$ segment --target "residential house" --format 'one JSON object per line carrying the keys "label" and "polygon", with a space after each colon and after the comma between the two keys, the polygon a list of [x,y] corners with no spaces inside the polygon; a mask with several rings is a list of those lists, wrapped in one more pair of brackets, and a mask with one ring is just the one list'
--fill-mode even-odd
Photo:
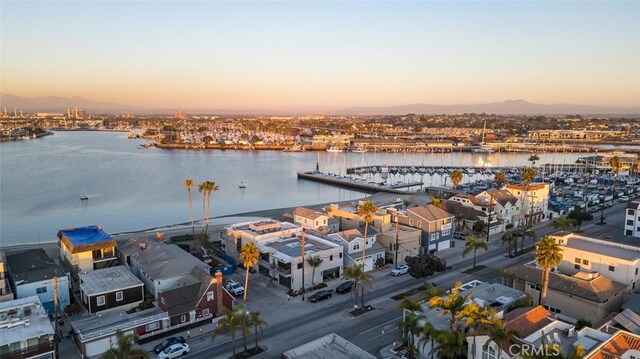
{"label": "residential house", "polygon": [[[344,231],[346,230],[363,227],[365,226],[365,220],[358,215],[358,206],[364,202],[360,201],[357,205],[346,205],[340,206],[336,204],[332,204],[326,209],[326,213],[329,217],[336,218],[340,224],[340,230]],[[388,206],[378,205],[378,211],[372,214],[372,223],[369,224],[369,228],[374,227],[380,232],[386,232],[392,228],[392,215],[387,211],[387,207],[395,207],[397,204],[392,204]]]}
{"label": "residential house", "polygon": [[434,252],[450,248],[453,235],[453,225],[455,216],[433,204],[426,204],[428,205],[408,208],[406,211],[396,211],[394,221],[398,221],[400,224],[421,230],[421,245],[425,250],[425,252]]}
{"label": "residential house", "polygon": [[9,277],[12,289],[17,299],[30,297],[35,295],[39,297],[43,307],[50,314],[54,314],[54,295],[55,291],[54,278],[57,278],[57,293],[59,310],[61,311],[70,304],[70,289],[69,278],[66,272],[48,256],[43,249],[39,248],[15,252],[10,252],[6,254]]}
{"label": "residential house", "polygon": [[505,226],[512,224],[516,224],[520,209],[521,204],[520,199],[507,190],[505,189],[499,190],[493,188],[482,192],[475,197],[479,198],[482,202],[487,202],[493,204],[492,215],[496,215],[498,219],[502,221]]}
{"label": "residential house", "polygon": [[[610,313],[619,311],[623,302],[623,294],[627,286],[600,275],[596,272],[591,273],[579,272],[572,275],[563,274],[560,270],[555,270],[550,273],[548,289],[544,307],[551,312],[574,318],[587,320],[596,325],[601,323]],[[524,291],[532,297],[535,304],[539,304],[539,297],[541,286],[542,269],[534,262],[527,263],[503,270],[513,279],[512,287]]]}
{"label": "residential house", "polygon": [[640,357],[640,335],[621,330],[615,333],[596,347],[589,351],[584,357],[584,359],[611,359],[615,358],[626,359],[632,359]]}
{"label": "residential house", "polygon": [[134,275],[124,266],[116,266],[97,270],[83,274],[79,274],[81,300],[88,313],[93,314],[117,308],[125,310],[133,308],[139,305],[144,299],[144,283]]}
{"label": "residential house", "polygon": [[[545,345],[553,343],[560,352],[567,357],[579,344],[587,352],[608,338],[609,334],[594,329],[587,326],[580,330],[576,330],[575,324],[559,319],[541,306],[518,308],[505,314],[503,318],[506,331],[514,334],[513,340],[500,346],[481,331],[475,337],[475,354],[471,335],[467,337],[468,351],[467,359],[499,359],[518,358],[532,356],[540,350],[544,350]],[[547,349],[549,354],[556,354],[553,349]]]}
{"label": "residential house", "polygon": [[[297,207],[293,212],[294,223],[298,224],[304,228],[314,230],[321,231],[330,227],[329,218],[326,214],[303,207]],[[338,231],[340,228],[333,228],[332,227],[333,231]],[[335,221],[332,223],[336,223]]]}
{"label": "residential house", "polygon": [[376,357],[338,335],[334,333],[329,334],[297,347],[284,352],[281,357],[283,359],[310,358],[331,358],[340,359],[344,358],[359,359],[375,359]]}
{"label": "residential house", "polygon": [[549,219],[549,213],[548,204],[550,192],[550,187],[548,183],[533,183],[528,186],[512,184],[505,185],[505,189],[508,191],[514,196],[520,199],[520,203],[522,203],[520,214],[514,218],[514,220],[527,222],[535,224]]}
{"label": "residential house", "polygon": [[[493,308],[497,313],[501,319],[511,307],[515,301],[525,295],[522,291],[501,284],[484,282],[478,280],[474,280],[461,285],[460,296],[472,295],[472,300],[482,308]],[[432,324],[436,330],[449,330],[450,318],[448,315],[443,315],[442,311],[438,308],[430,308],[427,302],[421,303],[422,308],[422,312],[414,313],[420,316],[418,323],[419,327],[423,327],[427,321]],[[424,348],[420,351],[419,358],[430,358],[430,354],[432,347],[430,341],[426,341]],[[419,343],[421,339],[420,334],[414,338],[414,343]],[[406,309],[403,313],[403,317],[411,312]]]}
{"label": "residential house", "polygon": [[[276,237],[268,241],[263,241],[259,243],[260,260],[258,264],[258,269],[261,274],[277,279],[278,283],[289,289],[300,290],[303,286],[309,288],[316,284],[323,283],[325,279],[340,278],[343,267],[343,246],[313,233],[304,233],[304,261],[302,255],[302,234],[297,234],[292,237],[282,238]],[[318,256],[322,261],[315,270],[307,263],[307,259]]]}
{"label": "residential house", "polygon": [[[385,252],[385,248],[377,242],[378,230],[369,226],[366,241],[363,232],[363,228],[358,229],[356,228],[343,231],[327,236],[336,243],[343,245],[344,267],[352,267],[354,263],[364,265],[363,270],[364,272],[374,269],[375,263],[381,258],[384,262]],[[364,264],[362,259],[363,250],[365,246],[365,253]]]}
{"label": "residential house", "polygon": [[627,203],[626,212],[624,231],[624,235],[633,237],[640,238],[640,201],[634,201]]}
{"label": "residential house", "polygon": [[622,311],[618,313],[612,318],[601,326],[599,330],[610,333],[622,329],[636,334],[640,334],[640,295],[634,295],[622,305]]}
{"label": "residential house", "polygon": [[4,359],[21,359],[26,358],[51,359],[55,358],[54,353],[54,329],[48,315],[41,304],[40,300],[38,296],[31,296],[12,300],[0,302],[0,357]]}
{"label": "residential house", "polygon": [[[467,234],[471,234],[471,230],[475,222],[480,221],[487,223],[489,223],[489,213],[478,210],[471,206],[467,206],[457,201],[446,200],[438,204],[437,206],[449,213],[455,214],[454,231],[458,234],[465,233],[457,239],[464,239]],[[492,216],[491,219],[492,229],[492,233],[494,233],[498,225],[498,220],[496,216]]]}
{"label": "residential house", "polygon": [[6,258],[4,252],[0,252],[0,302],[14,299],[13,294],[9,281],[8,273],[6,263]]}
{"label": "residential house", "polygon": [[[419,229],[407,226],[396,224],[396,228],[380,234],[377,237],[377,242],[385,248],[385,261],[388,263],[394,263],[395,266],[399,265],[406,264],[405,259],[408,256],[417,256],[421,251],[421,245],[422,231]],[[397,264],[395,259],[397,256]]]}
{"label": "residential house", "polygon": [[572,275],[580,272],[595,273],[627,286],[626,292],[630,293],[640,290],[640,247],[603,240],[566,232],[559,232],[552,236],[561,245],[563,258],[558,267],[563,273]]}
{"label": "residential house", "polygon": [[79,272],[88,272],[93,270],[107,267],[113,264],[115,260],[115,250],[116,244],[109,234],[104,231],[99,225],[61,230],[57,233],[59,240],[61,263],[70,269],[74,276]]}
{"label": "residential house", "polygon": [[290,237],[295,236],[302,232],[303,228],[299,225],[287,222],[283,222],[269,219],[270,220],[263,220],[233,224],[225,227],[226,231],[226,236],[223,242],[223,248],[227,254],[234,258],[238,259],[243,245],[250,242],[257,246],[261,242],[275,238],[282,237]]}
{"label": "residential house", "polygon": [[[476,196],[458,193],[447,200],[445,205],[452,202],[455,203],[459,203],[466,207],[470,207],[477,211],[477,220],[481,220],[488,224],[491,235],[504,231],[504,223],[497,214],[496,209],[497,206],[495,202],[490,200],[490,197],[485,197],[481,198]],[[465,220],[465,213],[461,217]],[[472,223],[469,228],[473,227]]]}

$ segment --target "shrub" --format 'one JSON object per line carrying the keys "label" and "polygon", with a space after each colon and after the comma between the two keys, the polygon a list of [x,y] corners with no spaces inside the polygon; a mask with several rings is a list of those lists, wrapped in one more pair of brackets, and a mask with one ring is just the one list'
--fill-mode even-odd
{"label": "shrub", "polygon": [[576,323],[576,330],[580,330],[585,327],[592,327],[592,323],[590,321],[583,319],[579,319]]}

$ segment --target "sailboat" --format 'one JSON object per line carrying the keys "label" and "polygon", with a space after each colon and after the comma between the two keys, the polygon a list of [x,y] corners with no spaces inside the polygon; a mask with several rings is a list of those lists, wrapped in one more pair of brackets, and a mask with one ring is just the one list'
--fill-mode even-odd
{"label": "sailboat", "polygon": [[482,135],[482,140],[479,147],[472,150],[475,153],[494,153],[495,151],[494,149],[485,142],[486,123],[485,119]]}
{"label": "sailboat", "polygon": [[81,193],[80,199],[82,200],[80,201],[88,200],[89,198],[86,192],[87,191],[83,189]]}
{"label": "sailboat", "polygon": [[246,187],[243,182],[242,180],[239,186],[240,189],[245,189]]}

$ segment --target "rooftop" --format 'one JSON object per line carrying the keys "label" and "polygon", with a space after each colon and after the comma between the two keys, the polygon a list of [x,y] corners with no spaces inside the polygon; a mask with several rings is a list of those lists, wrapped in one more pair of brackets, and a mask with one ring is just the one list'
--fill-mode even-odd
{"label": "rooftop", "polygon": [[167,244],[161,241],[138,238],[131,238],[117,247],[118,251],[123,254],[130,256],[138,263],[138,267],[148,275],[153,280],[159,280],[176,277],[190,273],[194,267],[200,268],[208,273],[210,268],[208,264],[204,263],[174,244]]}
{"label": "rooftop", "polygon": [[82,318],[71,318],[71,325],[75,333],[79,333],[81,340],[110,335],[118,329],[125,331],[140,325],[160,320],[164,318],[168,318],[167,313],[156,307],[129,314],[125,311],[116,311],[105,314],[100,314]]}
{"label": "rooftop", "polygon": [[[334,238],[341,239],[349,243],[358,238],[364,238],[364,232],[363,234],[364,229],[355,228],[346,230],[334,233],[328,236]],[[367,230],[367,237],[371,237],[378,234],[378,231],[374,227],[370,226]]]}
{"label": "rooftop", "polygon": [[428,221],[433,222],[435,221],[454,217],[454,215],[432,204],[428,204],[424,206],[413,207],[408,209],[408,212],[411,212],[420,217]]}
{"label": "rooftop", "polygon": [[38,296],[32,296],[14,300],[0,302],[0,346],[46,335],[54,335],[54,329],[47,314],[42,306]]}
{"label": "rooftop", "polygon": [[632,350],[636,352],[640,350],[640,336],[621,330],[612,335],[612,336],[586,355],[583,357],[586,359],[617,359],[622,357],[628,351]]}
{"label": "rooftop", "polygon": [[557,237],[562,237],[566,242],[562,245],[566,247],[616,258],[632,261],[640,259],[640,247],[633,246],[582,236],[574,234],[567,235],[554,236]]}
{"label": "rooftop", "polygon": [[332,333],[325,336],[287,351],[282,354],[282,358],[291,359],[295,358],[300,359],[324,359],[328,358],[335,359],[374,359],[375,357],[347,340],[334,333]]}
{"label": "rooftop", "polygon": [[60,230],[59,229],[57,236],[68,249],[72,253],[78,253],[117,246],[115,242],[108,233],[104,232],[99,225],[90,226]]}
{"label": "rooftop", "polygon": [[6,255],[7,265],[16,285],[39,282],[47,279],[51,279],[55,276],[60,277],[65,277],[66,273],[54,260],[49,257],[43,249],[39,248],[13,252],[8,252]]}
{"label": "rooftop", "polygon": [[272,233],[277,236],[279,232],[280,232],[298,229],[301,231],[301,227],[296,224],[291,223],[287,222],[283,222],[272,220],[261,220],[259,221],[247,222],[235,224],[225,227],[229,230],[243,232],[250,236],[258,236],[267,234]]}
{"label": "rooftop", "polygon": [[293,214],[314,220],[319,217],[326,215],[322,213],[314,210],[303,207],[298,207],[294,210]]}
{"label": "rooftop", "polygon": [[[301,239],[298,234],[294,237],[290,237],[286,239],[279,239],[260,245],[261,250],[268,251],[274,254],[278,259],[286,262],[290,262],[292,258],[302,257]],[[309,255],[323,251],[336,248],[341,248],[341,245],[332,242],[313,235],[307,234],[305,237],[305,255]]]}
{"label": "rooftop", "polygon": [[80,282],[80,286],[83,292],[90,296],[94,295],[137,286],[143,286],[143,283],[124,266],[116,266],[92,271],[85,274],[81,273],[79,274]]}

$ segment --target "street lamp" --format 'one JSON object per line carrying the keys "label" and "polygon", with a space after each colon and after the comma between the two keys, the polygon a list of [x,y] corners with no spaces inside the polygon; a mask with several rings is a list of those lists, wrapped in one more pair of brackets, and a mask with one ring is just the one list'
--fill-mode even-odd
{"label": "street lamp", "polygon": [[302,260],[302,293],[301,297],[303,302],[305,299],[305,230],[303,227],[301,234],[301,240]]}

